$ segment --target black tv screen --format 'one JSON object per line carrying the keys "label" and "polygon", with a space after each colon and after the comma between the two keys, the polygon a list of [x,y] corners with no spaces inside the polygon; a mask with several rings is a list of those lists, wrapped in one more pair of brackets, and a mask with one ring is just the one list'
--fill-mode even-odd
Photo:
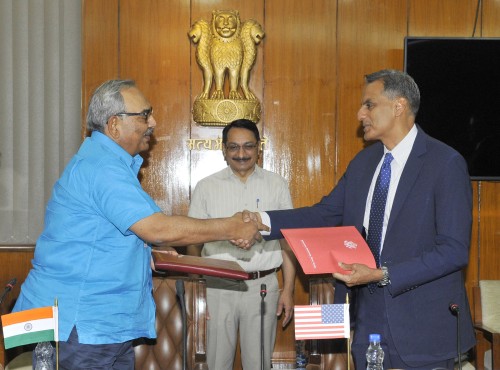
{"label": "black tv screen", "polygon": [[421,95],[421,102],[416,121],[426,133],[456,149],[466,159],[470,176],[474,180],[500,180],[500,39],[488,38],[440,38],[406,37],[404,48],[404,67],[406,72],[413,77],[419,87]]}

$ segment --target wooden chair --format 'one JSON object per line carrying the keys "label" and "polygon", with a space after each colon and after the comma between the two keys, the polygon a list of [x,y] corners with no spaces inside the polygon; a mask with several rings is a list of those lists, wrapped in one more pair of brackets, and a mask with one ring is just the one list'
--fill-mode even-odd
{"label": "wooden chair", "polygon": [[[351,356],[347,354],[347,341],[344,339],[337,339],[329,340],[326,339],[322,340],[312,340],[308,341],[309,357],[309,361],[306,370],[343,370],[347,369],[347,360],[349,357],[350,363],[350,368],[354,369],[353,361]],[[310,305],[329,304],[334,303],[334,278],[311,278],[309,282]]]}
{"label": "wooden chair", "polygon": [[475,353],[476,369],[481,370],[485,370],[485,353],[491,350],[491,364],[486,368],[493,369],[500,369],[500,280],[481,280],[478,286],[473,287],[474,317],[474,325],[477,343]]}
{"label": "wooden chair", "polygon": [[157,339],[152,341],[143,341],[136,344],[135,349],[136,363],[135,370],[183,370],[183,333],[181,309],[176,296],[176,281],[180,279],[184,281],[187,324],[187,370],[209,370],[206,361],[206,285],[204,279],[183,277],[153,277],[153,293],[156,305],[156,323]]}

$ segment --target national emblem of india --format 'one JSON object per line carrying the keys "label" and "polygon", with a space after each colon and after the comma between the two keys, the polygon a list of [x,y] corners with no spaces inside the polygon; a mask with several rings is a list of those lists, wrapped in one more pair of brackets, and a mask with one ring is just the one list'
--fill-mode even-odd
{"label": "national emblem of india", "polygon": [[[201,125],[212,126],[224,126],[235,119],[246,118],[257,123],[260,119],[261,106],[259,101],[249,87],[250,71],[255,61],[258,45],[264,36],[264,32],[260,24],[253,20],[248,20],[241,23],[238,10],[218,10],[212,12],[212,19],[211,24],[204,20],[199,20],[193,24],[188,34],[192,42],[197,44],[196,53],[196,60],[203,73],[203,90],[196,98],[193,107],[193,120]],[[224,96],[224,83],[227,77],[229,88],[228,96]]]}

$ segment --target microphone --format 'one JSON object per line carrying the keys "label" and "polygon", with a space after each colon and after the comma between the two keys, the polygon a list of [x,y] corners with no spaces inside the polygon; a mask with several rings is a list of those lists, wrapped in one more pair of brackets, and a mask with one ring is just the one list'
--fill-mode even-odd
{"label": "microphone", "polygon": [[260,296],[263,298],[265,297],[267,293],[266,284],[261,284]]}
{"label": "microphone", "polygon": [[451,303],[449,306],[450,311],[454,314],[457,315],[459,312],[459,308],[458,304],[455,303]]}
{"label": "microphone", "polygon": [[4,290],[1,296],[0,297],[0,304],[1,304],[8,293],[12,290],[14,285],[17,283],[17,279],[16,278],[12,278],[5,286]]}

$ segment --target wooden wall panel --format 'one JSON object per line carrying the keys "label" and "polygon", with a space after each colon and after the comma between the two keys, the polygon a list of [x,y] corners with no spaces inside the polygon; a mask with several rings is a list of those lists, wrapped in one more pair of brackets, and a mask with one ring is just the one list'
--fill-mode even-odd
{"label": "wooden wall panel", "polygon": [[14,302],[20,291],[20,287],[24,281],[31,266],[31,261],[34,251],[32,246],[23,246],[8,247],[0,246],[0,284],[1,294],[7,282],[13,278],[17,278],[17,282],[10,293],[5,298],[0,307],[0,313],[9,312],[12,307]]}
{"label": "wooden wall panel", "polygon": [[368,0],[351,1],[347,0],[340,0],[339,5],[339,20],[337,37],[338,41],[338,57],[336,61],[338,72],[338,97],[337,164],[336,181],[341,177],[351,159],[367,144],[363,141],[361,126],[357,119],[357,113],[360,107],[365,75],[381,69],[403,69],[403,41],[406,34],[407,19],[406,14],[406,0],[382,1],[375,2]]}
{"label": "wooden wall panel", "polygon": [[190,113],[189,108],[189,45],[186,34],[189,26],[189,1],[184,0],[173,1],[120,1],[120,56],[119,61],[120,77],[134,79],[150,101],[154,109],[154,116],[157,122],[152,150],[150,150],[146,163],[141,170],[141,181],[145,190],[151,194],[163,211],[169,214],[186,214],[189,200],[189,153],[187,143],[189,136]]}
{"label": "wooden wall panel", "polygon": [[295,1],[272,1],[266,3],[266,26],[268,33],[265,45],[265,89],[264,104],[265,134],[269,139],[268,151],[265,156],[265,167],[282,175],[289,180],[294,206],[298,207],[315,203],[332,188],[335,170],[336,139],[335,135],[336,97],[336,43],[335,39],[336,19],[336,10],[335,3],[329,1],[311,2]]}
{"label": "wooden wall panel", "polygon": [[500,26],[498,21],[500,18],[500,2],[493,0],[489,0],[487,1],[483,1],[483,6],[480,13],[480,24],[479,33],[475,36],[488,37],[500,37]]}
{"label": "wooden wall panel", "polygon": [[480,197],[478,201],[478,215],[477,222],[479,230],[478,257],[478,275],[477,280],[488,279],[500,279],[500,190],[499,183],[487,182],[482,182],[480,185]]}
{"label": "wooden wall panel", "polygon": [[[479,183],[481,194],[477,202],[478,217],[474,219],[478,222],[478,255],[477,263],[478,267],[476,280],[468,280],[469,285],[483,279],[500,279],[500,182],[483,182]],[[479,35],[485,37],[493,37],[500,38],[500,24],[498,21],[500,18],[500,1],[489,0],[491,1],[484,1],[481,13]],[[471,255],[471,261],[476,261],[474,260]]]}
{"label": "wooden wall panel", "polygon": [[[263,131],[268,140],[264,158],[264,167],[280,174],[288,179],[295,207],[313,204],[332,189],[335,170],[336,65],[336,44],[335,40],[336,16],[335,3],[330,1],[310,2],[299,0],[288,1],[267,1],[265,10],[266,20],[265,24],[267,33],[264,44],[264,94]],[[290,364],[295,361],[294,342],[294,327],[292,322],[284,332],[278,329],[278,339],[275,346],[274,359],[275,363]],[[308,280],[299,267],[295,290],[295,304],[308,304]]]}
{"label": "wooden wall panel", "polygon": [[477,5],[478,1],[470,1],[442,0],[438,1],[428,0],[410,0],[410,4],[408,28],[408,35],[413,36],[432,36],[471,37],[474,28],[474,24]]}

